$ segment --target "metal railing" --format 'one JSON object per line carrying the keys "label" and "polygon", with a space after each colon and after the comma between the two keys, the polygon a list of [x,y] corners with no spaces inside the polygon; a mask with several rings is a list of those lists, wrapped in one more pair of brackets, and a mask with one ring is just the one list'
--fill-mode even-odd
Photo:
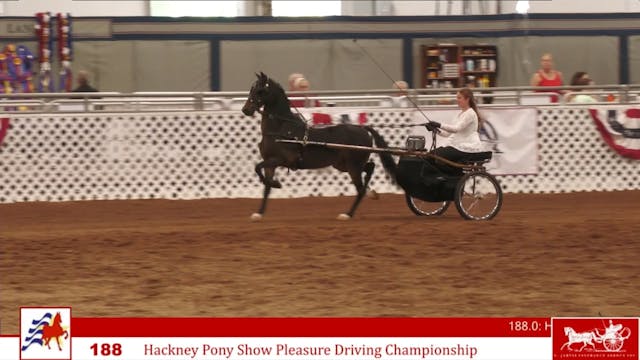
{"label": "metal railing", "polygon": [[[136,92],[132,93],[100,92],[98,93],[51,93],[5,94],[0,99],[0,108],[6,113],[23,112],[46,113],[87,112],[142,112],[165,111],[219,111],[240,110],[249,92]],[[640,85],[597,85],[582,87],[511,87],[475,88],[473,92],[482,106],[548,106],[567,105],[584,106],[590,104],[640,104]],[[455,88],[439,89],[409,89],[406,95],[399,96],[389,89],[358,90],[316,91],[311,93],[293,92],[288,95],[291,100],[308,98],[318,100],[321,106],[336,107],[368,107],[372,108],[429,107],[455,106]],[[587,103],[575,103],[570,101],[574,95],[586,95],[592,98],[593,102]],[[553,97],[557,98],[557,102],[552,102]],[[556,91],[564,93],[559,95]]]}

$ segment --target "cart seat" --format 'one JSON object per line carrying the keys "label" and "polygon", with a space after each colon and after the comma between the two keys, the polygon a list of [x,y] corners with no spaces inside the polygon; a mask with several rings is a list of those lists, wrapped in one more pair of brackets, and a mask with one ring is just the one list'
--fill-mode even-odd
{"label": "cart seat", "polygon": [[462,161],[461,162],[465,164],[469,164],[480,163],[488,162],[492,157],[492,152],[490,151],[486,151],[488,152],[469,153],[468,157]]}

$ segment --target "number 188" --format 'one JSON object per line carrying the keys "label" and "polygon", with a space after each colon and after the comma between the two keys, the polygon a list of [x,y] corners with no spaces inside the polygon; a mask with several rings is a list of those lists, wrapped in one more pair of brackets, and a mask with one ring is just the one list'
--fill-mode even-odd
{"label": "number 188", "polygon": [[111,344],[107,343],[99,344],[95,343],[90,347],[93,352],[93,355],[96,356],[100,355],[103,356],[118,356],[122,355],[122,348],[121,344],[117,343]]}

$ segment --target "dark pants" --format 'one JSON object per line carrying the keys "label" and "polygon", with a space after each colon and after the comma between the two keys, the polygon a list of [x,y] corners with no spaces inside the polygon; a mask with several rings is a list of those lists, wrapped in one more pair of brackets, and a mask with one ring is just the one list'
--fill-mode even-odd
{"label": "dark pants", "polygon": [[[471,153],[461,151],[453,147],[449,146],[439,147],[433,150],[433,154],[454,162],[459,162],[463,161],[471,156]],[[435,164],[446,173],[450,175],[462,175],[462,169],[448,165],[438,161],[435,161]]]}

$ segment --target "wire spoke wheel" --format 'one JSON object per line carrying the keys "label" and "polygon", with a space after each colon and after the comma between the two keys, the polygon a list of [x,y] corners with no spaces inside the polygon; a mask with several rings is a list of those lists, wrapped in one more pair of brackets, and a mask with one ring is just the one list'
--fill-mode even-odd
{"label": "wire spoke wheel", "polygon": [[419,216],[435,216],[443,214],[447,210],[450,205],[449,201],[436,202],[432,202],[426,201],[413,197],[406,193],[405,192],[405,196],[407,204],[413,213]]}
{"label": "wire spoke wheel", "polygon": [[624,340],[616,336],[617,337],[613,337],[609,338],[603,340],[603,345],[607,351],[618,351],[622,348],[624,341]]}
{"label": "wire spoke wheel", "polygon": [[502,205],[502,191],[500,185],[495,177],[485,172],[472,172],[464,175],[459,181],[456,188],[455,197],[456,206],[459,212],[465,219],[474,220],[488,220],[494,217],[499,211]]}

